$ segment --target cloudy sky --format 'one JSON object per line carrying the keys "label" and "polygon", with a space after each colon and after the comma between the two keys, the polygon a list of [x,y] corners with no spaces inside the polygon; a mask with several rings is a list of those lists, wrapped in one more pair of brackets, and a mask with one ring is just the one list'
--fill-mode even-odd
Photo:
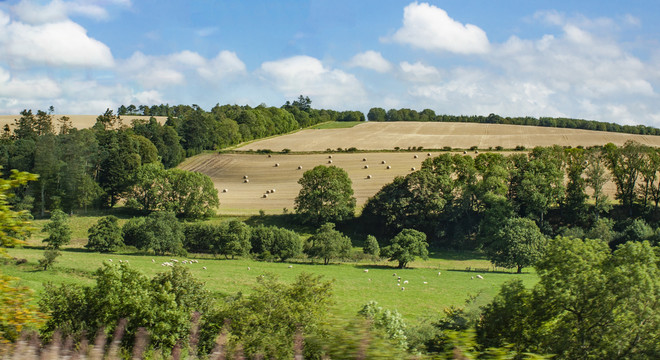
{"label": "cloudy sky", "polygon": [[107,108],[115,109],[122,104],[198,104],[207,110],[217,103],[279,106],[301,94],[311,97],[315,108],[368,111],[370,107],[427,109],[446,114],[499,114],[505,116],[562,116],[660,127],[660,2],[656,0],[616,1],[455,0],[420,2],[389,0],[199,0],[195,1],[151,0],[0,0],[0,114],[15,114],[26,108],[45,109],[53,105],[59,114],[100,114]]}

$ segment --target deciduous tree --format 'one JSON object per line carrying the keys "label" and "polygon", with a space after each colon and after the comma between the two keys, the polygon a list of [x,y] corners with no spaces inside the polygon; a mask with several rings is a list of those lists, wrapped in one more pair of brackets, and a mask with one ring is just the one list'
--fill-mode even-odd
{"label": "deciduous tree", "polygon": [[319,225],[328,222],[340,222],[348,219],[354,215],[356,200],[353,196],[352,183],[346,171],[336,166],[327,166],[319,165],[312,169],[305,172],[302,177],[298,182],[302,187],[298,195],[295,200],[295,211],[302,216],[305,222]]}
{"label": "deciduous tree", "polygon": [[382,249],[382,254],[387,257],[389,257],[389,261],[398,261],[398,268],[404,268],[418,256],[424,259],[428,259],[428,244],[426,241],[426,235],[419,231],[411,229],[404,229],[392,239],[390,245]]}

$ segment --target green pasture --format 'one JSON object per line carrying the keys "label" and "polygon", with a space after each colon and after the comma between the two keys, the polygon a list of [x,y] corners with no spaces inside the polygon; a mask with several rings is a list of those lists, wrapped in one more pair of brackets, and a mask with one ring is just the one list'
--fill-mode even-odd
{"label": "green pasture", "polygon": [[[412,262],[413,268],[401,270],[391,267],[396,263],[382,262],[345,263],[329,265],[313,264],[306,262],[270,263],[245,259],[229,260],[192,254],[187,259],[196,259],[200,262],[186,265],[197,278],[205,282],[207,288],[219,299],[227,295],[239,292],[249,294],[259,275],[266,273],[276,274],[282,281],[291,282],[302,272],[321,275],[326,279],[333,281],[334,305],[332,311],[337,317],[350,318],[367,302],[373,300],[385,308],[398,310],[407,320],[413,323],[426,318],[437,318],[443,314],[443,309],[451,305],[462,305],[469,295],[478,295],[477,304],[485,304],[496,294],[502,283],[512,279],[522,279],[529,287],[538,280],[535,273],[518,274],[494,271],[489,262],[473,252],[461,253],[434,253],[429,260]],[[12,263],[2,266],[3,273],[20,279],[21,283],[35,290],[38,296],[45,282],[89,285],[94,283],[93,272],[105,262],[128,261],[131,266],[150,276],[168,270],[162,263],[174,257],[111,253],[107,254],[93,253],[77,248],[64,249],[53,270],[43,271],[37,269],[37,262],[43,255],[43,250],[34,248],[6,249],[11,257],[28,259],[27,263],[16,265]],[[400,275],[402,284],[397,286],[397,279]],[[176,257],[180,263],[186,258]],[[476,278],[477,274],[483,275],[483,279]]]}

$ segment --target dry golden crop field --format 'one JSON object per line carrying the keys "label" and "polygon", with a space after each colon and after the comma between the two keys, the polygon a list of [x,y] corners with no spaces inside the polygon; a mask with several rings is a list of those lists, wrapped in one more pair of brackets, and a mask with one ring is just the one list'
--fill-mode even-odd
{"label": "dry golden crop field", "polygon": [[[99,115],[64,115],[69,117],[72,123],[73,127],[80,129],[87,128],[91,128],[95,124],[96,120]],[[15,123],[15,120],[20,118],[20,115],[0,115],[0,128],[4,128],[7,124],[13,127]],[[132,120],[135,119],[147,120],[151,117],[149,116],[126,115],[128,116],[120,116],[125,125],[130,125]],[[160,123],[164,123],[167,119],[167,117],[161,116],[157,116],[156,118]],[[54,125],[58,126],[57,119],[61,118],[63,115],[53,115]]]}
{"label": "dry golden crop field", "polygon": [[[257,214],[261,209],[269,214],[282,213],[284,208],[293,211],[295,198],[300,190],[300,186],[297,182],[305,171],[319,165],[334,165],[342,168],[348,172],[357,202],[358,208],[362,207],[367,200],[397,176],[402,176],[412,172],[412,168],[419,169],[422,161],[428,157],[429,151],[417,152],[338,153],[332,154],[274,154],[270,156],[261,154],[203,154],[188,159],[178,167],[186,170],[199,172],[210,176],[219,193],[220,205],[218,213],[232,215]],[[605,191],[612,199],[615,189],[614,184],[610,182],[606,186]],[[437,156],[442,152],[430,152],[431,156]],[[266,194],[270,189],[275,192]]]}
{"label": "dry golden crop field", "polygon": [[376,150],[422,146],[428,149],[441,149],[446,146],[463,149],[476,146],[480,149],[499,146],[509,150],[519,145],[527,147],[560,145],[565,146],[584,146],[603,145],[610,142],[620,146],[630,139],[651,146],[660,146],[660,136],[653,136],[571,129],[513,125],[462,123],[413,122],[366,122],[350,128],[330,129],[308,129],[286,135],[253,142],[238,148],[238,150],[246,150],[269,149],[277,152],[287,148],[293,151],[322,151],[329,149],[356,147],[361,150]]}
{"label": "dry golden crop field", "polygon": [[[219,193],[220,205],[219,212],[223,214],[256,214],[260,209],[268,213],[282,213],[284,208],[293,211],[294,200],[300,190],[300,186],[297,182],[305,171],[319,165],[335,165],[347,171],[352,182],[355,195],[359,208],[384,185],[389,183],[398,175],[405,175],[411,172],[413,167],[419,169],[422,161],[428,157],[427,152],[398,152],[375,153],[304,154],[274,154],[270,156],[261,154],[202,154],[186,160],[179,167],[183,169],[203,173],[211,177]],[[275,192],[266,195],[266,191],[275,189]],[[432,153],[433,157],[440,153]],[[244,182],[247,175],[248,183]]]}

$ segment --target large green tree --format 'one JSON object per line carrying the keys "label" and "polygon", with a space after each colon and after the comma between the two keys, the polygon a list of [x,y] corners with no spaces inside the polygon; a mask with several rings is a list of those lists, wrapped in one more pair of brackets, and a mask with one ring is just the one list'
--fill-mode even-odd
{"label": "large green tree", "polygon": [[158,254],[163,254],[167,253],[176,254],[180,254],[184,253],[183,246],[184,234],[182,224],[178,221],[173,213],[157,211],[150,214],[146,217],[135,217],[126,222],[122,228],[122,233],[125,245],[134,246],[142,250],[151,250]]}
{"label": "large green tree", "polygon": [[353,196],[352,183],[346,171],[336,166],[328,166],[319,165],[312,169],[305,172],[302,177],[298,182],[302,187],[298,195],[295,200],[295,211],[302,216],[304,221],[319,225],[328,222],[340,222],[351,218],[354,214],[356,200]]}
{"label": "large green tree", "polygon": [[485,307],[477,330],[482,345],[488,347],[509,343],[519,350],[553,354],[560,359],[641,359],[656,358],[660,351],[660,304],[657,299],[660,294],[660,271],[658,267],[658,250],[646,242],[627,242],[612,253],[607,243],[601,240],[560,238],[550,241],[545,254],[536,266],[540,279],[531,291],[526,289],[521,282],[506,284],[491,304]]}
{"label": "large green tree", "polygon": [[67,214],[60,210],[57,209],[52,212],[50,221],[43,227],[42,231],[48,233],[48,237],[43,240],[43,242],[48,243],[47,248],[57,250],[70,242],[72,233]]}
{"label": "large green tree", "polygon": [[99,219],[97,223],[91,226],[88,230],[88,243],[84,246],[98,252],[109,252],[114,251],[123,245],[123,241],[121,229],[118,223],[118,218],[111,215]]}
{"label": "large green tree", "polygon": [[491,242],[485,246],[487,256],[494,265],[507,268],[517,268],[517,272],[520,274],[523,268],[532,265],[542,257],[546,242],[545,236],[541,232],[536,224],[533,220],[526,218],[511,218],[504,223],[500,231],[497,232]]}
{"label": "large green tree", "polygon": [[428,245],[425,234],[419,231],[412,229],[404,229],[391,240],[391,244],[385,247],[381,251],[382,255],[389,258],[389,261],[398,261],[398,268],[404,268],[411,262],[415,260],[418,256],[424,259],[428,259]]}

